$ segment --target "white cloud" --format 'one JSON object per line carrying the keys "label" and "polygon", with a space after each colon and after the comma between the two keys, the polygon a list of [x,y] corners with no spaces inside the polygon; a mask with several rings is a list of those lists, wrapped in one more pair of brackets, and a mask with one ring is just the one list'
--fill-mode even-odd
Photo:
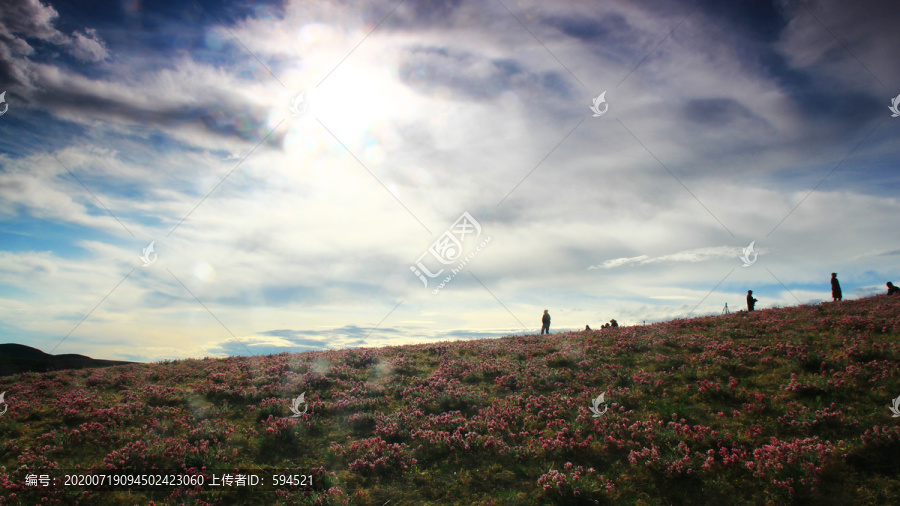
{"label": "white cloud", "polygon": [[[619,87],[613,88],[686,12],[656,13],[628,3],[599,7],[521,3],[515,10],[547,50],[496,4],[465,4],[441,25],[411,7],[365,38],[379,17],[352,5],[289,3],[281,17],[252,17],[207,31],[227,41],[219,61],[184,55],[122,54],[89,28],[70,39],[79,59],[104,62],[89,73],[48,60],[36,66],[32,86],[22,92],[55,120],[78,126],[52,158],[39,149],[25,157],[0,156],[0,216],[14,227],[23,218],[76,227],[54,252],[6,251],[1,258],[3,283],[25,293],[18,304],[47,316],[17,310],[9,324],[53,344],[132,272],[70,337],[69,349],[95,356],[122,354],[122,335],[128,335],[129,352],[150,358],[201,355],[241,341],[269,347],[289,346],[292,341],[262,333],[276,329],[371,328],[390,315],[366,341],[382,344],[438,339],[453,330],[518,332],[537,326],[542,308],[551,307],[556,328],[594,326],[613,317],[624,324],[720,311],[725,302],[738,307],[751,286],[764,308],[826,297],[828,273],[838,269],[845,284],[868,271],[900,274],[883,252],[897,251],[893,226],[900,204],[852,164],[897,153],[893,143],[872,139],[812,195],[806,195],[863,136],[822,137],[823,130],[845,131],[844,123],[815,124],[778,77],[742,62],[739,45],[715,44],[723,32],[705,21],[701,7]],[[435,297],[408,268],[462,211],[470,211],[493,241],[466,267],[490,292],[465,271]],[[617,47],[576,39],[545,19],[567,15],[598,23],[610,13],[623,17]],[[792,54],[793,72],[816,66],[820,55],[803,56],[806,35],[785,33],[777,47]],[[313,113],[304,118],[289,117],[289,100],[307,89]],[[136,235],[133,240],[62,167],[68,167]],[[590,99],[606,88],[611,112],[602,118],[590,118]],[[44,7],[31,16],[50,38],[54,13]],[[740,252],[756,239],[759,262],[741,268]],[[140,251],[154,239],[159,261],[142,268]],[[230,31],[273,71],[277,81],[231,38]],[[355,343],[361,336],[344,334],[327,341],[335,346]],[[837,189],[829,184],[849,178],[861,186]],[[565,63],[586,86],[575,81],[554,57]],[[268,142],[256,145],[283,120]],[[787,30],[807,30],[792,21]]]}
{"label": "white cloud", "polygon": [[73,55],[81,60],[94,62],[102,60],[108,57],[108,51],[104,43],[99,37],[95,29],[89,28],[82,33],[75,32],[70,42]]}
{"label": "white cloud", "polygon": [[[94,29],[88,28],[81,32],[75,32],[71,35],[67,35],[56,28],[55,24],[60,14],[50,5],[45,5],[39,0],[3,0],[0,4],[3,14],[0,18],[0,55],[7,57],[17,57],[33,55],[35,51],[29,40],[37,40],[68,49],[71,54],[80,60],[94,62],[104,59],[108,54],[105,44]],[[25,61],[19,60],[16,64],[30,67]],[[19,77],[26,78],[25,72],[21,72]]]}
{"label": "white cloud", "polygon": [[701,248],[653,257],[642,255],[635,257],[630,257],[620,258],[604,261],[602,264],[589,266],[588,270],[601,269],[609,269],[619,267],[630,264],[648,264],[658,262],[668,262],[672,263],[685,262],[695,263],[708,261],[713,259],[730,258],[734,258],[739,255],[740,250],[733,247],[723,246],[717,247]]}
{"label": "white cloud", "polygon": [[588,270],[601,269],[608,269],[630,264],[635,263],[643,263],[651,258],[646,255],[641,255],[634,257],[625,257],[604,261],[602,264],[589,266]]}

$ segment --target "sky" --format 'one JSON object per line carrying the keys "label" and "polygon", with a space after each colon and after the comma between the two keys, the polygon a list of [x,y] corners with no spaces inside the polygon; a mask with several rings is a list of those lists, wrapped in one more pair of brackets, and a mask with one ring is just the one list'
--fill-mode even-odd
{"label": "sky", "polygon": [[0,0],[0,180],[0,342],[22,343],[50,353],[79,353],[97,358],[143,361],[399,345],[538,332],[546,308],[553,332],[599,326],[613,318],[626,326],[744,309],[747,290],[752,289],[759,309],[831,301],[830,274],[837,271],[846,300],[886,292],[885,281],[900,281],[899,118],[889,108],[900,106],[900,13],[889,1],[695,1],[551,2],[506,0],[213,2]]}

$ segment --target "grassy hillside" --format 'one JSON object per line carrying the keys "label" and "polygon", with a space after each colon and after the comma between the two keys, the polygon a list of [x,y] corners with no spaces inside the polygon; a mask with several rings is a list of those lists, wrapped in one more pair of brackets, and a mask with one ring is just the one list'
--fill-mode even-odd
{"label": "grassy hillside", "polygon": [[[7,413],[0,418],[0,504],[162,504],[486,504],[783,504],[787,503],[886,504],[900,499],[900,418],[893,418],[888,406],[900,393],[900,297],[882,297],[676,321],[646,326],[449,343],[239,358],[195,360],[0,377],[0,391],[6,391]],[[25,487],[25,474],[42,471],[58,479],[77,466],[80,473],[155,469],[213,475],[233,469],[268,476],[274,473],[312,476],[312,486],[106,488],[69,486]],[[592,400],[603,392],[609,409],[600,418],[592,417]],[[304,391],[307,413],[291,418],[291,401]]]}

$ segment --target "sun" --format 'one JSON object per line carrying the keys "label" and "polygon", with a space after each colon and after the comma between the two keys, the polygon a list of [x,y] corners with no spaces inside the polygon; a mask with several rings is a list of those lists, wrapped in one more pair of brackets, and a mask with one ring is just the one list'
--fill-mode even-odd
{"label": "sun", "polygon": [[396,80],[389,69],[376,67],[360,68],[349,67],[336,69],[320,86],[310,91],[310,107],[314,116],[336,135],[347,138],[349,142],[360,139],[374,126],[395,121],[408,115],[409,100],[404,100],[405,87]]}
{"label": "sun", "polygon": [[[322,44],[308,53],[302,65],[285,73],[286,87],[279,90],[272,89],[269,123],[273,128],[283,121],[285,128],[283,142],[286,164],[292,167],[320,166],[324,158],[342,160],[350,153],[376,175],[391,156],[401,150],[405,132],[411,124],[430,123],[431,119],[427,113],[434,101],[418,93],[402,81],[397,70],[397,53],[381,41],[371,38],[365,46],[349,55],[337,52],[330,44]],[[300,177],[304,171],[280,171]],[[367,46],[373,44],[383,44],[375,49]]]}

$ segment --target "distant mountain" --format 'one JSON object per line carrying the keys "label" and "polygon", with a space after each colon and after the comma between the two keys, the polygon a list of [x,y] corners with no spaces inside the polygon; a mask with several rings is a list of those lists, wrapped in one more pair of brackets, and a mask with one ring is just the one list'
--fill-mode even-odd
{"label": "distant mountain", "polygon": [[104,367],[128,364],[136,362],[93,359],[79,354],[71,354],[51,355],[30,346],[12,343],[0,344],[0,376],[4,376],[28,372],[42,372],[59,370]]}

